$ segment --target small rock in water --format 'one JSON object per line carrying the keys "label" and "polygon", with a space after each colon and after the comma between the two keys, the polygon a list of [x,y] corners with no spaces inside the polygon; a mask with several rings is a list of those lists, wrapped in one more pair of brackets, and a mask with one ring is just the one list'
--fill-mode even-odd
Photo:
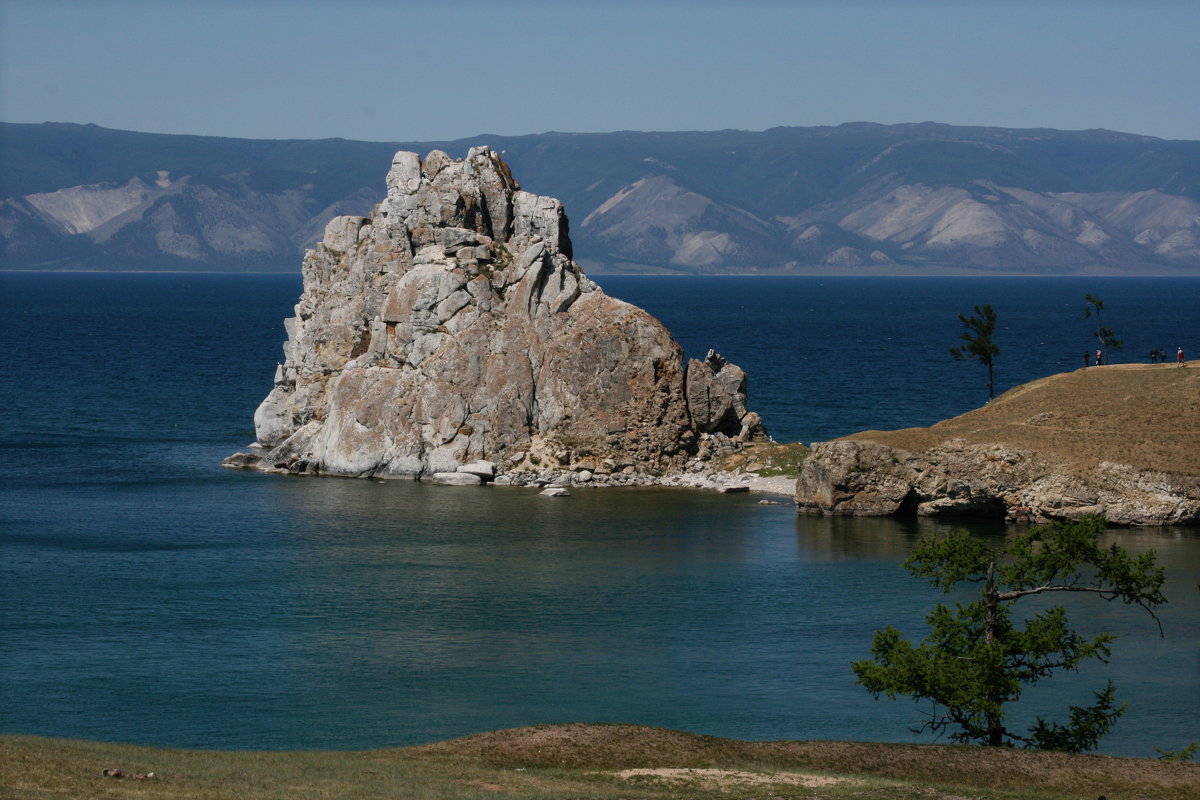
{"label": "small rock in water", "polygon": [[473,486],[482,484],[482,479],[477,475],[471,473],[461,472],[439,472],[432,475],[430,479],[430,483],[441,485],[466,486]]}
{"label": "small rock in water", "polygon": [[548,487],[541,492],[539,496],[554,497],[566,497],[570,496],[570,492],[566,489],[562,487]]}
{"label": "small rock in water", "polygon": [[222,466],[229,468],[242,469],[249,469],[257,467],[261,460],[261,456],[254,453],[238,452],[223,459]]}

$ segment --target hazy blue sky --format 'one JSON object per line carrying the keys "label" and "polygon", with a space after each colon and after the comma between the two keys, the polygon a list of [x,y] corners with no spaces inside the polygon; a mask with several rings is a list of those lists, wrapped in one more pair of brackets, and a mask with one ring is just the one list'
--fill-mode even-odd
{"label": "hazy blue sky", "polygon": [[514,134],[561,131],[761,129],[865,121],[888,123],[926,121],[1018,127],[1105,128],[1172,138],[1200,139],[1200,2],[1155,0],[992,0],[667,2],[607,0],[398,2],[246,0],[0,0],[0,119],[12,122],[68,121],[142,131],[268,138],[343,138],[394,141],[462,138],[481,133]]}

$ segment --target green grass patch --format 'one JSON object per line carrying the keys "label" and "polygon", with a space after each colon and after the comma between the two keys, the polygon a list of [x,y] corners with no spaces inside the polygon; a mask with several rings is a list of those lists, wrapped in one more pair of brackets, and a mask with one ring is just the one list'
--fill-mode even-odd
{"label": "green grass patch", "polygon": [[723,459],[717,465],[720,469],[730,471],[737,469],[752,471],[762,477],[798,477],[800,470],[800,465],[809,455],[810,449],[803,444],[797,443],[754,442],[743,445],[741,450]]}

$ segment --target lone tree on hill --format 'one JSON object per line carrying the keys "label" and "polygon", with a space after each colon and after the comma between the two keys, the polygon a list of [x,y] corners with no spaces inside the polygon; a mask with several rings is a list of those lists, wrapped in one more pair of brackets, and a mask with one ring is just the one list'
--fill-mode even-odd
{"label": "lone tree on hill", "polygon": [[1094,693],[1095,703],[1089,707],[1070,706],[1068,724],[1046,722],[1040,717],[1025,735],[1008,728],[1005,722],[1005,705],[1020,699],[1024,684],[1034,684],[1059,669],[1076,670],[1080,663],[1093,658],[1107,664],[1114,635],[1104,632],[1089,640],[1069,628],[1063,607],[1050,607],[1016,624],[1012,606],[1021,599],[1055,592],[1092,593],[1102,599],[1141,606],[1157,621],[1153,608],[1167,601],[1161,592],[1165,571],[1156,565],[1153,551],[1134,557],[1115,544],[1105,550],[1098,542],[1106,527],[1104,516],[1090,515],[1079,520],[1035,527],[1009,536],[1004,547],[995,551],[963,531],[921,540],[904,565],[913,575],[925,578],[948,594],[959,583],[981,584],[978,599],[950,607],[941,603],[925,618],[933,631],[916,647],[890,626],[874,633],[871,658],[851,664],[860,684],[877,697],[906,695],[935,704],[924,724],[912,731],[942,733],[953,726],[952,739],[956,741],[1077,752],[1093,749],[1126,708],[1116,702],[1114,684]]}
{"label": "lone tree on hill", "polygon": [[1101,324],[1101,312],[1104,306],[1103,301],[1098,297],[1089,293],[1085,295],[1085,305],[1084,320],[1094,315],[1096,320],[1096,327],[1095,334],[1101,349],[1104,364],[1109,364],[1108,349],[1119,350],[1123,347],[1123,342],[1115,338],[1112,329]]}
{"label": "lone tree on hill", "polygon": [[994,358],[1001,350],[993,343],[992,339],[997,317],[991,305],[974,306],[975,315],[968,317],[961,313],[957,316],[966,329],[960,336],[967,344],[949,349],[950,354],[957,360],[974,359],[981,361],[987,367],[989,400],[994,398],[993,365]]}

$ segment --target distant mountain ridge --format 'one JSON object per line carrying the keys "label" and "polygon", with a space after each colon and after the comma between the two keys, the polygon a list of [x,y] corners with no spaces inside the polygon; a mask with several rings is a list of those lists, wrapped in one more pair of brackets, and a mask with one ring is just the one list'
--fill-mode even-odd
{"label": "distant mountain ridge", "polygon": [[342,140],[255,140],[115,131],[91,125],[0,123],[0,268],[291,271],[334,215],[367,213],[385,192],[378,180],[396,150],[442,150],[458,158],[476,143],[501,151],[530,191],[560,198],[577,224],[572,233],[577,258],[592,270],[691,274],[810,272],[936,274],[1195,274],[1200,273],[1200,141],[1173,141],[1116,132],[968,127],[928,123],[893,125],[851,123],[839,126],[715,132],[483,135],[458,141],[373,143]]}

